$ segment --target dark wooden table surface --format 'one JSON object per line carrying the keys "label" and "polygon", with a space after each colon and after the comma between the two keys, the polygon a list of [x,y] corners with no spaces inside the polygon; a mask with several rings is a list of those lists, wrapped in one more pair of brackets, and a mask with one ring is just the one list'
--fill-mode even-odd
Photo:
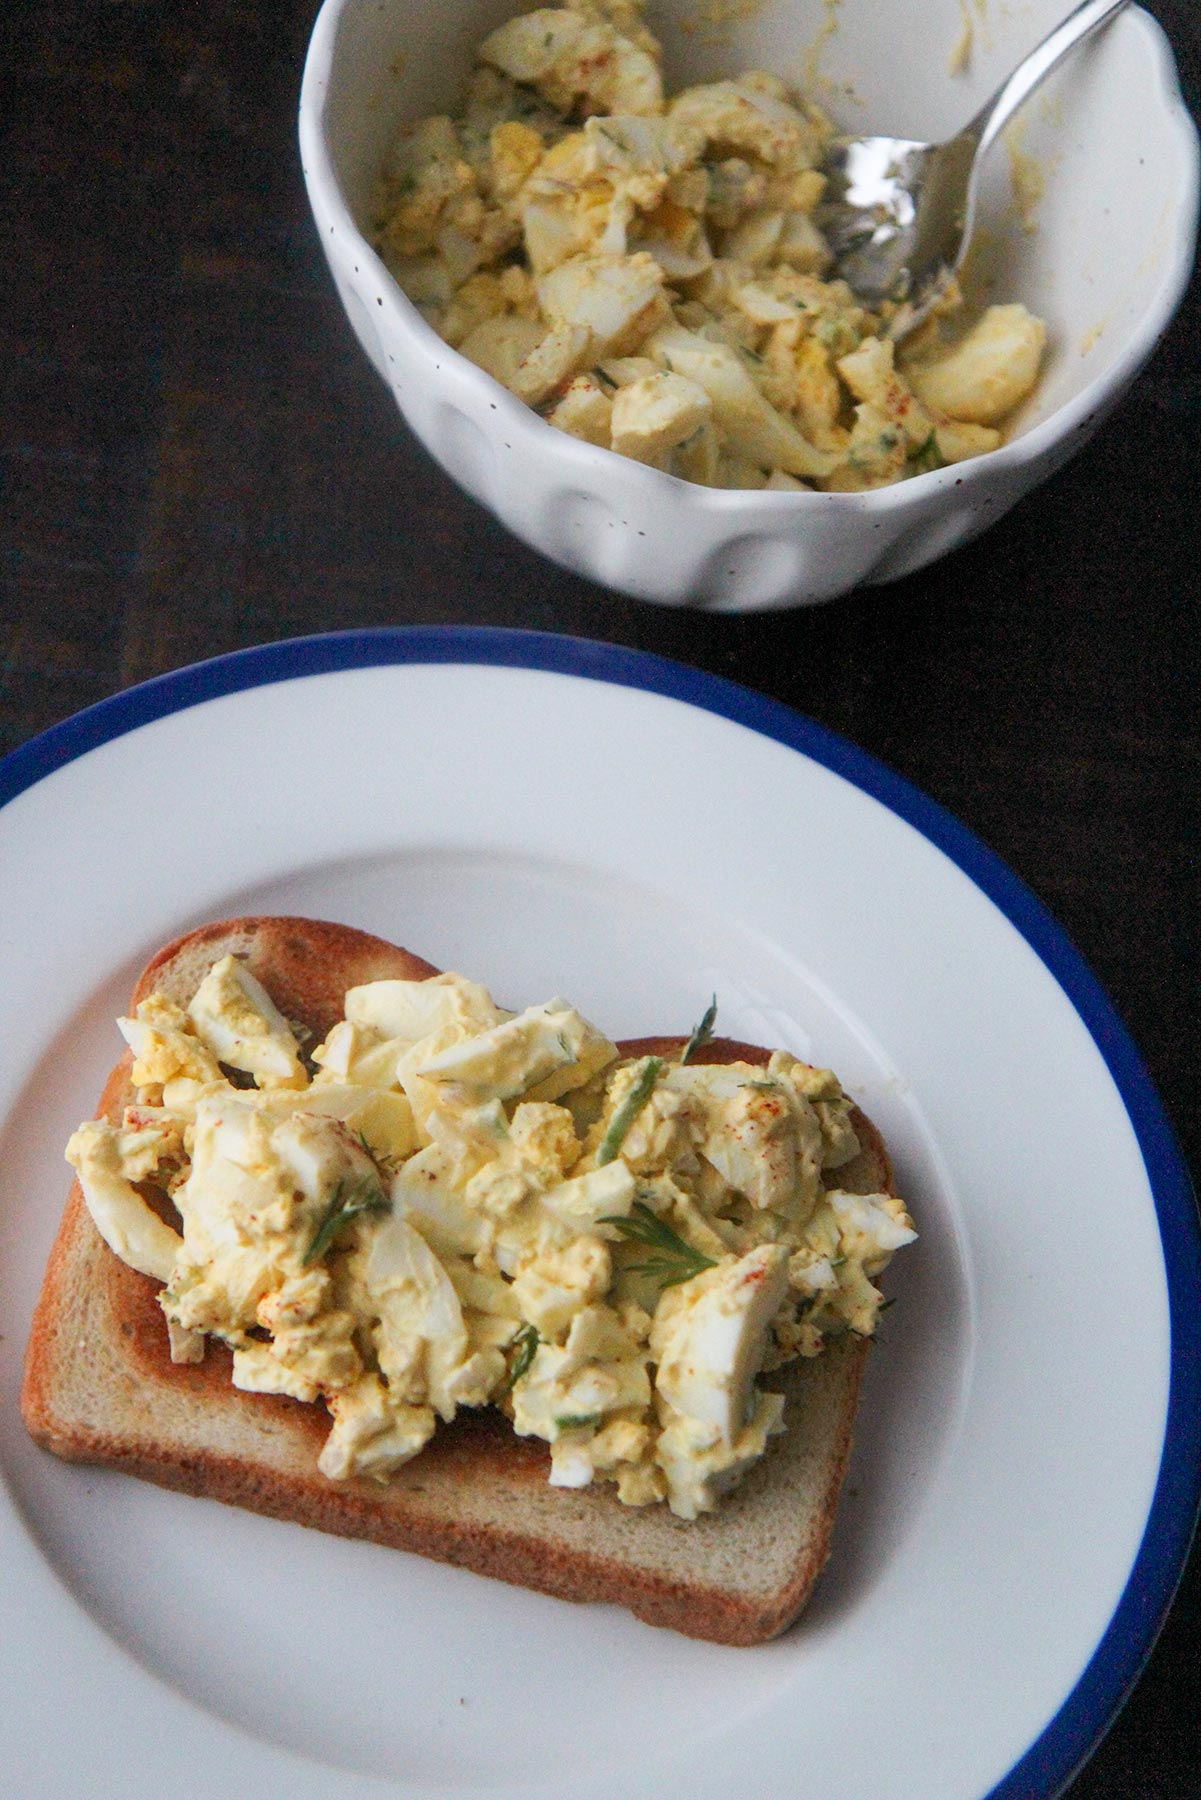
{"label": "dark wooden table surface", "polygon": [[[1198,862],[1199,808],[1201,313],[1198,285],[1128,400],[1079,458],[978,542],[913,578],[814,609],[736,618],[657,609],[602,590],[544,563],[462,496],[413,440],[351,337],[318,252],[293,142],[297,87],[315,0],[25,0],[4,15],[12,96],[3,123],[4,249],[0,287],[4,493],[0,751],[126,685],[231,648],[326,629],[397,623],[484,622],[593,636],[672,655],[768,692],[854,739],[937,797],[1004,857],[1056,914],[1113,997],[1147,1060],[1194,1170],[1199,1150]],[[1069,1791],[1075,1800],[1197,1800],[1201,1792],[1201,1560],[1195,1558],[1146,1673],[1111,1734]],[[1150,0],[1176,45],[1191,106],[1198,110],[1201,34],[1197,0]]]}

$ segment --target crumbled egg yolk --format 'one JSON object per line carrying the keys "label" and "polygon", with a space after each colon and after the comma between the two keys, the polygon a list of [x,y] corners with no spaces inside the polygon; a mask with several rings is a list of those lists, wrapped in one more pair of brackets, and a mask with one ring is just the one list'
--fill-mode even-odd
{"label": "crumbled egg yolk", "polygon": [[999,426],[1034,389],[1045,344],[1045,326],[1020,304],[989,306],[967,331],[945,335],[959,292],[908,342],[901,368],[888,329],[899,317],[892,301],[873,314],[831,272],[832,258],[818,221],[825,183],[820,166],[834,128],[820,110],[769,73],[753,71],[665,96],[659,46],[642,21],[640,0],[569,0],[510,19],[482,40],[462,115],[431,117],[403,129],[382,180],[376,206],[375,243],[400,284],[444,338],[564,432],[669,473],[714,487],[863,491],[981,454],[1001,443]]}
{"label": "crumbled egg yolk", "polygon": [[[782,1427],[783,1398],[756,1386],[761,1369],[819,1352],[830,1334],[872,1334],[881,1298],[873,1278],[915,1233],[903,1204],[892,1195],[843,1192],[837,1172],[859,1152],[849,1101],[834,1076],[777,1051],[765,1067],[619,1055],[613,1043],[563,999],[507,1014],[481,986],[456,975],[366,984],[346,993],[343,1018],[305,1060],[292,1028],[244,965],[229,955],[214,965],[186,1010],[154,993],[120,1026],[133,1049],[137,1097],[120,1122],[81,1125],[67,1148],[95,1224],[118,1256],[159,1281],[175,1361],[199,1361],[210,1333],[232,1347],[235,1386],[325,1404],[333,1422],[318,1465],[333,1480],[366,1474],[385,1481],[463,1407],[502,1406],[518,1432],[550,1443],[552,1484],[573,1488],[611,1481],[626,1504],[666,1501],[684,1519],[712,1509]],[[170,1195],[182,1229],[167,1224],[137,1190],[149,1180]]]}

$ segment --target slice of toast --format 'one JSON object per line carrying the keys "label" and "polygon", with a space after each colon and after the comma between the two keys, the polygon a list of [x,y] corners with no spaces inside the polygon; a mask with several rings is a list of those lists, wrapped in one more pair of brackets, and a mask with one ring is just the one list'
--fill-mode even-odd
{"label": "slice of toast", "polygon": [[[764,1379],[786,1393],[786,1429],[716,1513],[686,1524],[663,1507],[625,1508],[607,1486],[578,1491],[549,1487],[549,1448],[540,1440],[519,1438],[496,1408],[463,1412],[384,1485],[364,1478],[333,1482],[318,1472],[317,1457],[330,1423],[323,1407],[233,1388],[230,1351],[213,1340],[200,1364],[172,1364],[156,1281],[129,1268],[101,1240],[75,1182],[51,1255],[27,1350],[21,1409],[37,1442],[66,1459],[106,1464],[163,1485],[329,1531],[413,1551],[567,1599],[618,1603],[651,1623],[726,1644],[759,1644],[784,1630],[800,1612],[829,1551],[868,1344],[851,1338]],[[168,945],[149,964],[135,987],[132,1005],[156,990],[185,1005],[214,961],[229,951],[243,958],[284,1014],[320,1040],[341,1015],[347,987],[382,978],[421,979],[437,971],[418,957],[350,927],[295,918],[249,918],[207,926]],[[839,1170],[839,1186],[864,1193],[891,1188],[891,1170],[879,1132],[856,1110],[853,1118],[863,1149],[855,1162]],[[127,1051],[104,1087],[98,1115],[117,1120],[133,1097]],[[767,1061],[764,1049],[716,1039],[701,1052],[704,1061]],[[622,1045],[632,1056],[679,1048],[678,1037]]]}

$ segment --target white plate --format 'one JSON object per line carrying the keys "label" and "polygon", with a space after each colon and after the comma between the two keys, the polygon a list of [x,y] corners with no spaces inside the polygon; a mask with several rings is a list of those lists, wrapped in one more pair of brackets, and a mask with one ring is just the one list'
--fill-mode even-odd
{"label": "white plate", "polygon": [[[399,631],[307,640],[225,658],[118,696],[34,741],[0,767],[0,1124],[2,1568],[0,1670],[9,1718],[3,1770],[19,1793],[222,1796],[256,1787],[324,1800],[380,1793],[822,1795],[824,1800],[1007,1800],[1054,1793],[1101,1733],[1139,1667],[1182,1565],[1198,1493],[1200,1258],[1186,1178],[1131,1042],[1059,930],[1010,873],[937,807],[859,752],[772,703],[706,676],[634,653],[527,633]],[[160,942],[207,917],[274,909],[346,919],[487,980],[511,1004],[562,990],[619,1036],[687,1027],[716,988],[724,1030],[829,1060],[885,1131],[922,1234],[890,1276],[898,1300],[872,1367],[832,1562],[800,1627],[770,1647],[734,1652],[653,1631],[612,1608],[576,1608],[387,1550],[344,1542],[52,1459],[27,1441],[16,1409],[23,1339],[67,1184],[60,1147],[90,1109],[118,1045],[112,1022],[141,963]]]}

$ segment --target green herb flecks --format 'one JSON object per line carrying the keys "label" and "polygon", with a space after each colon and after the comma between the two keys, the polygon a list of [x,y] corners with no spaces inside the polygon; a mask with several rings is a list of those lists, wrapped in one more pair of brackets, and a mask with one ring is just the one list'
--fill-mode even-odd
{"label": "green herb flecks", "polygon": [[399,1165],[399,1160],[388,1153],[375,1149],[360,1129],[354,1133],[354,1137],[361,1148],[383,1174],[390,1176],[395,1174]]}
{"label": "green herb flecks", "polygon": [[570,1414],[555,1417],[553,1422],[558,1431],[567,1431],[595,1427],[600,1423],[602,1416],[599,1412],[588,1414]]}
{"label": "green herb flecks", "polygon": [[[870,446],[860,446],[849,450],[846,459],[849,466],[870,480],[880,473],[882,458],[887,472],[888,463],[900,442],[899,433],[890,428],[879,433]],[[906,468],[911,467],[906,460]]]}
{"label": "green herb flecks", "polygon": [[914,474],[930,472],[947,466],[938,445],[936,430],[932,429],[924,442],[907,456],[907,469]]}
{"label": "green herb flecks", "polygon": [[678,1285],[715,1266],[715,1262],[698,1251],[642,1201],[634,1201],[629,1216],[606,1216],[598,1222],[614,1226],[626,1239],[646,1246],[654,1252],[641,1262],[625,1264],[626,1272],[644,1274],[656,1282],[662,1289]]}
{"label": "green herb flecks", "polygon": [[370,1178],[354,1183],[343,1181],[339,1183],[303,1258],[303,1265],[307,1267],[325,1253],[338,1235],[352,1219],[364,1213],[387,1212],[390,1205],[378,1181]]}
{"label": "green herb flecks", "polygon": [[698,1024],[694,1028],[687,1042],[681,1058],[681,1064],[686,1065],[699,1050],[712,1039],[717,1013],[716,995],[714,994],[709,1005]]}
{"label": "green herb flecks", "polygon": [[501,1395],[508,1393],[528,1371],[533,1361],[540,1343],[539,1333],[534,1325],[526,1324],[515,1335],[511,1342],[511,1347],[516,1351],[509,1367],[508,1377],[501,1391]]}
{"label": "green herb flecks", "polygon": [[827,317],[820,317],[813,329],[813,336],[833,355],[841,355],[857,348],[861,340],[859,333],[846,321]]}
{"label": "green herb flecks", "polygon": [[596,1158],[597,1168],[605,1166],[616,1158],[635,1119],[650,1097],[662,1068],[662,1059],[652,1056],[647,1058],[642,1070],[622,1102],[616,1110],[602,1139]]}

